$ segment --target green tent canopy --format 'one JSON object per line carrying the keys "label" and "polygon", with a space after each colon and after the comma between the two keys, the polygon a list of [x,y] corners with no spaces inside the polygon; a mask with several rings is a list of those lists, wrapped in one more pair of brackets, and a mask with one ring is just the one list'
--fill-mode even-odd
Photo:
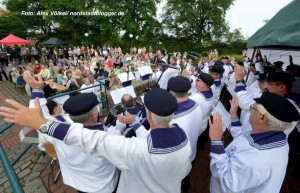
{"label": "green tent canopy", "polygon": [[294,0],[282,9],[268,22],[253,35],[248,40],[247,48],[280,48],[291,49],[300,48],[300,0]]}

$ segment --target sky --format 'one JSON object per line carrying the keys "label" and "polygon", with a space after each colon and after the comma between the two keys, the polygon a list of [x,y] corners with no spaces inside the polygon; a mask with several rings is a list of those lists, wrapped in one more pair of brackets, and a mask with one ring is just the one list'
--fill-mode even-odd
{"label": "sky", "polygon": [[[234,3],[226,13],[226,21],[229,22],[230,28],[231,31],[238,28],[241,28],[242,34],[246,37],[250,37],[260,28],[265,24],[264,20],[270,19],[282,8],[291,2],[293,0],[235,0]],[[163,0],[161,4],[157,6],[157,14],[158,18],[162,11],[162,7],[165,3],[166,0]]]}
{"label": "sky", "polygon": [[235,0],[234,3],[227,12],[226,19],[229,23],[231,31],[232,30],[237,28],[241,28],[243,33],[246,37],[250,37],[252,35],[260,28],[265,24],[263,20],[266,19],[270,19],[282,8],[291,2],[293,0]]}

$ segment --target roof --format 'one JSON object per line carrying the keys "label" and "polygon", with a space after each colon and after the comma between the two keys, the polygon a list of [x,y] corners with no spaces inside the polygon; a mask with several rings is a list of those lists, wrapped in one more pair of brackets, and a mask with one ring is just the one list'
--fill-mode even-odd
{"label": "roof", "polygon": [[266,47],[292,49],[296,48],[300,48],[300,0],[294,0],[283,8],[268,22],[253,35],[248,40],[247,48],[251,48]]}
{"label": "roof", "polygon": [[57,38],[51,38],[46,41],[41,43],[41,44],[46,45],[66,45],[69,43],[67,42],[66,42]]}
{"label": "roof", "polygon": [[10,45],[14,45],[16,44],[20,45],[25,44],[32,44],[35,42],[27,40],[26,40],[16,36],[12,34],[9,35],[1,40],[0,39],[0,44]]}

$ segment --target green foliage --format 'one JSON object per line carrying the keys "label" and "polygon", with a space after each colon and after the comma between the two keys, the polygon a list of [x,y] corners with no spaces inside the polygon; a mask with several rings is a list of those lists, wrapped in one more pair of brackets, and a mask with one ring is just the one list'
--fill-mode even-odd
{"label": "green foliage", "polygon": [[[168,33],[166,34],[162,33],[159,38],[162,43],[159,47],[166,48],[169,52],[178,51],[194,51],[198,53],[209,52],[210,49],[217,47],[220,53],[239,53],[245,46],[245,39],[239,29],[229,33],[228,26],[225,21],[225,14],[234,0],[166,0],[166,7],[162,8],[165,11],[162,17],[163,21],[160,23],[156,17],[156,5],[161,0],[118,0],[54,0],[5,0],[4,3],[12,18],[7,20],[14,22],[1,22],[1,25],[8,26],[13,26],[8,28],[2,27],[0,32],[6,35],[20,28],[20,32],[14,32],[18,35],[37,37],[41,43],[51,37],[57,37],[70,43],[70,45],[100,45],[121,46],[124,52],[129,51],[130,45],[138,47],[148,47],[151,45],[155,50],[157,47],[157,36],[153,33],[156,28]],[[56,11],[71,12],[91,11],[110,12],[124,12],[124,15],[106,17],[104,16],[73,16],[69,14],[65,16],[50,14]],[[35,12],[36,16],[30,16],[22,15],[22,11]],[[40,11],[48,13],[48,15],[36,15]],[[129,34],[133,34],[133,38],[129,39]],[[88,33],[88,37],[83,36]],[[120,36],[121,31],[124,35]]]}
{"label": "green foliage", "polygon": [[163,23],[167,30],[173,34],[178,38],[185,38],[193,49],[202,49],[209,42],[216,37],[221,37],[223,33],[228,31],[228,28],[225,22],[225,15],[230,6],[233,2],[233,0],[167,0],[166,6],[164,7],[165,11],[163,15]]}
{"label": "green foliage", "polygon": [[13,34],[23,38],[26,38],[26,31],[24,26],[22,22],[19,18],[12,14],[8,13],[7,13],[0,16],[0,37],[1,39],[12,33]]}

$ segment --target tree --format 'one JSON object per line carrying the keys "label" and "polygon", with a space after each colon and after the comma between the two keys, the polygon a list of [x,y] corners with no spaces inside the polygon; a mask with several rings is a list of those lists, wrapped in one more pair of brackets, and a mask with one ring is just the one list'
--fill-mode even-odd
{"label": "tree", "polygon": [[22,11],[38,13],[36,12],[41,11],[45,11],[49,1],[45,0],[7,0],[3,2],[6,6],[7,10],[9,10],[9,12],[13,14],[17,17],[22,21],[23,25],[27,31],[28,32],[34,32],[39,31],[46,35],[50,35],[51,33],[52,28],[53,24],[49,21],[45,20],[42,15],[38,15],[32,16],[22,14]]}
{"label": "tree", "polygon": [[208,42],[217,37],[221,37],[223,33],[228,31],[228,26],[226,25],[225,18],[226,12],[229,8],[233,1],[234,0],[167,0],[162,17],[163,17],[163,23],[166,30],[173,34],[178,38],[184,38],[191,45],[192,49],[200,49]]}
{"label": "tree", "polygon": [[26,38],[26,31],[23,24],[21,20],[13,14],[9,13],[4,13],[4,14],[0,16],[0,37],[1,39],[12,33],[20,37],[25,38]]}
{"label": "tree", "polygon": [[[146,44],[154,40],[152,32],[155,27],[162,27],[156,19],[156,4],[159,0],[133,0],[129,1],[123,0],[118,1],[114,0],[107,1],[105,0],[51,0],[6,0],[5,4],[8,10],[16,15],[23,22],[26,29],[31,32],[42,32],[43,35],[40,40],[49,38],[49,36],[56,36],[70,42],[75,45],[79,45],[86,42],[86,38],[84,37],[84,33],[88,33],[87,42],[95,45],[104,44],[113,46],[118,45],[129,48],[130,44],[129,33],[133,34],[135,43]],[[53,11],[76,12],[86,11],[87,12],[97,11],[102,12],[116,12],[114,13],[124,12],[124,14],[107,17],[103,16],[77,16],[71,15],[63,16],[59,16],[51,14]],[[32,16],[21,15],[24,10],[36,13],[39,11],[43,11],[49,14],[45,16],[40,15]],[[120,31],[125,31],[125,35],[120,38]],[[138,42],[135,38],[139,35]]]}

